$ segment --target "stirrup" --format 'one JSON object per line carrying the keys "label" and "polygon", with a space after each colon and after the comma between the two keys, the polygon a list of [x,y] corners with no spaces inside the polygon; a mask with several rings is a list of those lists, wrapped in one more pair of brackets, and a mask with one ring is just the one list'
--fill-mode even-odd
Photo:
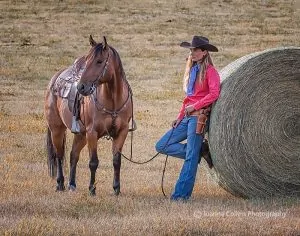
{"label": "stirrup", "polygon": [[72,115],[72,119],[71,132],[75,134],[81,133],[80,132],[80,126],[79,122],[74,115],[73,117]]}

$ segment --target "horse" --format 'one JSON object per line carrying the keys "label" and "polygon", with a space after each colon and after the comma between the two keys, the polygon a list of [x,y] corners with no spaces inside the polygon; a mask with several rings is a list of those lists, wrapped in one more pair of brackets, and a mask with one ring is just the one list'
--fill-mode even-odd
{"label": "horse", "polygon": [[[91,195],[96,195],[95,179],[99,161],[97,153],[97,144],[99,139],[107,136],[112,139],[112,150],[114,174],[113,179],[113,188],[115,196],[120,194],[120,179],[121,157],[122,148],[128,133],[130,120],[133,119],[133,111],[132,90],[126,78],[120,57],[117,51],[107,43],[105,35],[101,43],[97,43],[90,34],[89,42],[91,46],[90,50],[87,55],[83,57],[79,60],[79,64],[82,64],[84,69],[77,83],[77,90],[81,97],[79,110],[81,125],[80,132],[74,134],[72,148],[70,154],[70,171],[68,188],[71,192],[76,190],[76,168],[80,153],[87,143],[89,154],[89,164],[90,174],[89,191]],[[65,148],[65,140],[67,128],[71,130],[72,122],[72,113],[68,107],[68,99],[56,95],[51,88],[63,70],[53,76],[47,88],[45,99],[44,111],[48,127],[47,135],[48,165],[50,176],[54,178],[56,173],[57,186],[56,184],[56,191],[65,191],[64,180],[63,165]]]}

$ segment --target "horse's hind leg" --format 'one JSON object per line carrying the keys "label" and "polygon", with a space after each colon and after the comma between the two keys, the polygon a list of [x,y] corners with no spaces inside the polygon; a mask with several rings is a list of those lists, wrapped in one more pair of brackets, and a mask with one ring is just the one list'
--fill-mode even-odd
{"label": "horse's hind leg", "polygon": [[89,165],[91,175],[90,178],[89,191],[92,196],[96,194],[95,179],[96,171],[98,167],[99,163],[97,152],[97,140],[98,142],[97,134],[96,132],[92,132],[88,134],[87,133],[87,138],[89,153],[90,158]]}
{"label": "horse's hind leg", "polygon": [[76,187],[76,169],[79,158],[80,153],[83,148],[86,144],[86,138],[85,134],[75,134],[74,137],[72,148],[70,155],[70,174],[69,187],[68,185],[69,190],[74,191],[75,191]]}
{"label": "horse's hind leg", "polygon": [[121,159],[121,153],[127,134],[127,130],[129,129],[124,129],[118,136],[118,137],[113,140],[113,149],[112,147],[113,155],[113,164],[114,170],[113,187],[115,195],[119,195],[120,193],[120,177]]}
{"label": "horse's hind leg", "polygon": [[53,144],[56,150],[55,149],[57,156],[57,185],[56,190],[59,191],[63,191],[65,190],[64,181],[63,169],[62,166],[64,158],[65,144],[65,132],[66,128],[65,127],[61,127],[51,131],[52,136]]}

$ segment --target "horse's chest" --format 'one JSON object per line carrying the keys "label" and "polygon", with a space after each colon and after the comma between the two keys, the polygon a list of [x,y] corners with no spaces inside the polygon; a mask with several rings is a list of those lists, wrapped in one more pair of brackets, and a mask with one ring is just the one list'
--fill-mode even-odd
{"label": "horse's chest", "polygon": [[99,133],[101,137],[102,136],[108,135],[112,137],[115,137],[118,133],[120,129],[121,125],[121,120],[118,116],[106,115],[102,120],[102,122],[98,125],[97,129],[98,131],[98,135]]}

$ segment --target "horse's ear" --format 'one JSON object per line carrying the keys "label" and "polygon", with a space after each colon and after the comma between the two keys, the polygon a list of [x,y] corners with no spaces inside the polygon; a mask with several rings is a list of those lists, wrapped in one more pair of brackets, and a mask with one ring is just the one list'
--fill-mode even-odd
{"label": "horse's ear", "polygon": [[103,49],[107,49],[107,41],[105,36],[103,36]]}
{"label": "horse's ear", "polygon": [[92,35],[90,35],[89,40],[91,46],[96,46],[97,44],[97,42],[93,39]]}

